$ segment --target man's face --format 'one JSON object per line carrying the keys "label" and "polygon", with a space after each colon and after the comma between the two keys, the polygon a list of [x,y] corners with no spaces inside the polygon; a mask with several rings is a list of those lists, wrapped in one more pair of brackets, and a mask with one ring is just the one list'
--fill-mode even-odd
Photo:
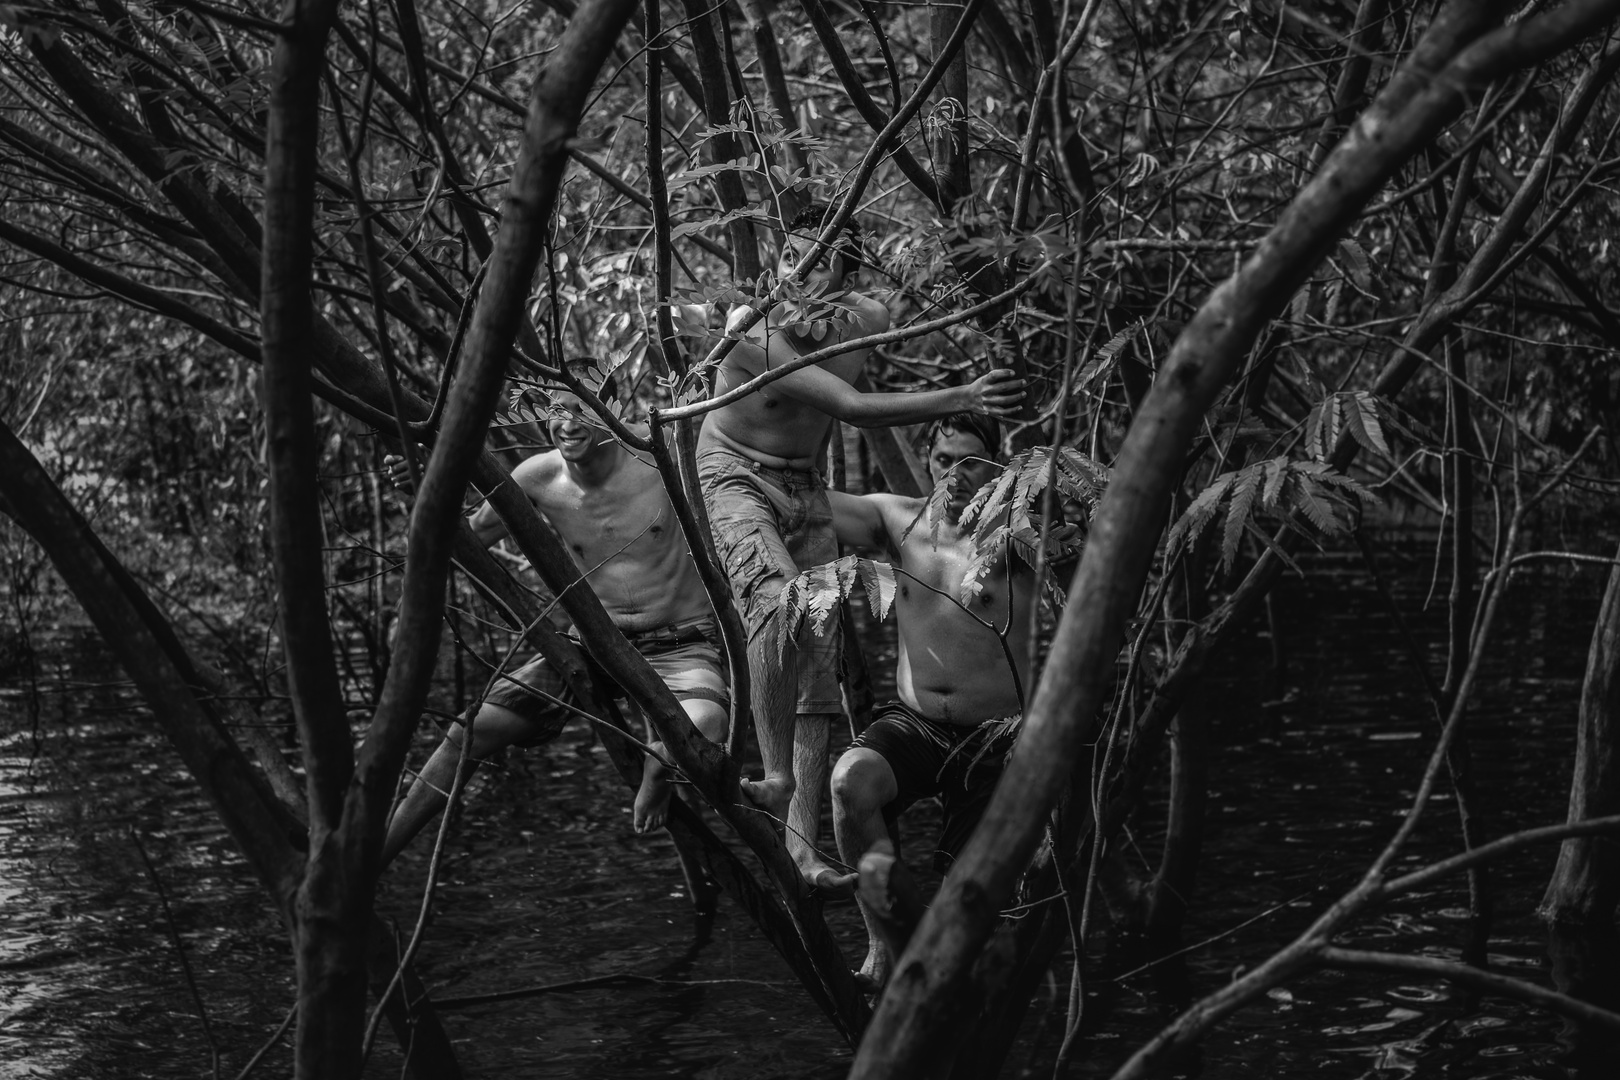
{"label": "man's face", "polygon": [[[805,287],[824,285],[831,291],[843,288],[845,259],[834,249],[827,252],[814,269],[803,278]],[[786,278],[806,258],[814,246],[814,238],[802,236],[786,236],[784,241],[777,267],[778,276]]]}
{"label": "man's face", "polygon": [[554,445],[566,460],[577,462],[587,460],[606,442],[611,439],[611,434],[603,428],[577,395],[564,391],[552,391],[552,403],[548,411],[547,428]]}
{"label": "man's face", "polygon": [[947,507],[952,520],[957,519],[978,489],[997,474],[999,467],[992,459],[991,452],[977,435],[947,429],[942,430],[933,442],[928,463],[931,479],[936,484],[949,473],[952,477]]}

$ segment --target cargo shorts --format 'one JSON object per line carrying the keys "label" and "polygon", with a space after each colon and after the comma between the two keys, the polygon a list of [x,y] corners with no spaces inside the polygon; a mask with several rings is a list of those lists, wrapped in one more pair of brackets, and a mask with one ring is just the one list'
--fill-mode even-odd
{"label": "cargo shorts", "polygon": [[[838,548],[830,505],[821,475],[813,471],[773,469],[726,449],[709,447],[698,452],[698,474],[717,550],[748,633],[751,650],[762,633],[775,633],[776,594],[760,586],[776,577],[784,584],[806,569],[838,559]],[[798,677],[798,713],[838,713],[843,711],[838,676],[841,653],[840,621],[833,619],[823,637],[812,634],[807,625],[797,639]]]}
{"label": "cargo shorts", "polygon": [[[726,666],[721,650],[719,629],[711,615],[663,627],[639,631],[623,631],[628,642],[642,655],[678,701],[707,700],[729,707]],[[538,655],[515,670],[502,673],[482,701],[486,705],[495,705],[514,713],[529,724],[532,730],[514,745],[529,748],[555,740],[573,714],[567,706],[579,704],[566,682],[543,656]],[[619,687],[609,684],[603,688],[619,699],[626,696]],[[575,636],[575,644],[584,644]]]}

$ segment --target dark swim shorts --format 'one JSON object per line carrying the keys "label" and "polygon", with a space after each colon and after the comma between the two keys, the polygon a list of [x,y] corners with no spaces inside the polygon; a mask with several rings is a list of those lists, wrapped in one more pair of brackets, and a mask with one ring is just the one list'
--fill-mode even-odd
{"label": "dark swim shorts", "polygon": [[[729,702],[724,660],[719,647],[719,629],[711,616],[649,630],[624,632],[627,640],[645,659],[679,701],[696,699],[711,700],[725,707]],[[573,714],[562,704],[577,704],[565,682],[540,655],[498,679],[483,701],[512,711],[533,726],[533,733],[516,745],[529,747],[555,740]]]}
{"label": "dark swim shorts", "polygon": [[932,864],[943,875],[955,860],[986,809],[1014,742],[1017,725],[994,719],[969,727],[926,719],[900,700],[879,705],[870,724],[852,743],[882,755],[895,775],[899,790],[893,805],[897,814],[924,797],[938,796],[943,808],[943,821]]}

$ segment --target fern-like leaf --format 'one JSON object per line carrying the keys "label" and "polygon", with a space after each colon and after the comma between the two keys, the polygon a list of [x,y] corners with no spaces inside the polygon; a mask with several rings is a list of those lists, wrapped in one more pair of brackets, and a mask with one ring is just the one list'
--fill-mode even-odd
{"label": "fern-like leaf", "polygon": [[895,571],[891,565],[851,555],[807,569],[787,582],[777,599],[777,629],[776,646],[780,655],[799,637],[807,621],[809,631],[816,636],[824,636],[831,630],[837,605],[849,599],[858,587],[864,587],[869,607],[874,618],[882,622],[892,609],[897,590]]}
{"label": "fern-like leaf", "polygon": [[1373,280],[1368,256],[1358,243],[1348,238],[1340,242],[1339,251],[1345,262],[1349,276],[1356,288],[1364,293],[1370,292],[1373,284]]}
{"label": "fern-like leaf", "polygon": [[975,554],[960,582],[957,601],[965,606],[983,590],[983,580],[1004,556],[1004,549],[1010,535],[1010,529],[1004,524],[991,531],[982,544],[975,544]]}
{"label": "fern-like leaf", "polygon": [[973,527],[977,521],[981,524],[995,514],[986,514],[986,508],[992,506],[1001,507],[1016,483],[1021,470],[1017,463],[1023,458],[1022,454],[1015,457],[995,480],[982,486],[965,507],[959,519],[959,525],[965,529]]}
{"label": "fern-like leaf", "polygon": [[1291,506],[1300,512],[1322,533],[1330,535],[1340,530],[1335,501],[1327,495],[1326,489],[1305,479],[1301,474],[1296,473],[1293,496]]}
{"label": "fern-like leaf", "polygon": [[[809,580],[808,594],[806,600],[806,615],[810,623],[811,632],[818,637],[826,636],[830,616],[837,604],[848,595],[844,586],[844,575],[841,571],[846,559],[841,559],[836,562],[818,565],[805,573]],[[853,584],[853,566],[849,566],[850,584]]]}
{"label": "fern-like leaf", "polygon": [[1254,506],[1263,486],[1264,465],[1256,465],[1243,469],[1233,481],[1222,544],[1221,567],[1223,571],[1230,567],[1235,560],[1245,527],[1253,512]]}
{"label": "fern-like leaf", "polygon": [[1217,478],[1202,492],[1198,495],[1182,516],[1172,527],[1167,542],[1166,562],[1172,561],[1182,547],[1195,541],[1215,515],[1222,499],[1229,489],[1235,477],[1236,473],[1226,473]]}
{"label": "fern-like leaf", "polygon": [[1080,391],[1111,370],[1124,348],[1145,325],[1139,320],[1128,325],[1116,334],[1098,350],[1096,354],[1078,374],[1073,383],[1075,391]]}
{"label": "fern-like leaf", "polygon": [[1267,510],[1276,510],[1283,492],[1289,463],[1287,457],[1279,456],[1264,463],[1265,475],[1264,491],[1262,505]]}
{"label": "fern-like leaf", "polygon": [[1392,454],[1384,434],[1378,411],[1377,401],[1373,394],[1367,391],[1357,391],[1352,396],[1353,407],[1357,415],[1361,431],[1365,438],[1363,445],[1387,458],[1392,458]]}
{"label": "fern-like leaf", "polygon": [[869,612],[876,621],[884,621],[893,605],[897,592],[897,582],[893,565],[859,557],[856,561],[857,574],[865,587]]}

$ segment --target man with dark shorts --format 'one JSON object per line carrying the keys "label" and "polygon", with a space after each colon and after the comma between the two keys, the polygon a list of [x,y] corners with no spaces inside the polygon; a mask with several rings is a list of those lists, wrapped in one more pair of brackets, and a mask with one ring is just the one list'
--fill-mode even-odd
{"label": "man with dark shorts", "polygon": [[[555,449],[526,459],[513,470],[513,478],[558,533],[611,618],[669,687],[699,731],[709,740],[723,744],[728,715],[726,671],[713,612],[656,467],[619,444],[574,393],[554,391],[548,428]],[[516,670],[499,676],[473,717],[471,757],[475,763],[508,746],[529,747],[554,740],[573,714],[567,684],[538,656]],[[464,725],[455,724],[417,777],[390,822],[383,853],[385,864],[443,808],[459,757]],[[666,765],[649,755],[633,810],[633,829],[641,834],[664,825],[671,793]],[[506,535],[504,524],[486,503],[468,521],[479,539],[490,545]],[[611,380],[602,393],[612,396]]]}
{"label": "man with dark shorts", "polygon": [[[895,613],[898,627],[897,700],[878,708],[871,723],[839,759],[832,776],[834,826],[841,858],[853,867],[878,840],[891,839],[884,814],[897,814],[919,799],[937,795],[945,812],[933,864],[942,873],[948,870],[987,806],[1012,743],[1021,707],[1021,688],[1028,689],[1029,614],[1035,601],[1033,573],[1005,552],[979,580],[979,591],[963,597],[963,583],[976,558],[971,533],[959,527],[960,516],[975,491],[995,475],[999,434],[993,421],[965,414],[940,420],[931,434],[928,465],[935,482],[950,474],[952,487],[941,520],[929,520],[927,500],[884,494],[854,496],[833,492],[830,498],[839,540],[849,545],[887,550],[896,572]],[[882,986],[892,963],[863,904],[870,944],[859,975],[870,987]]]}
{"label": "man with dark shorts", "polygon": [[[753,708],[765,776],[741,782],[745,796],[788,826],[786,841],[807,887],[829,896],[851,895],[855,876],[831,870],[814,848],[826,775],[829,721],[842,710],[836,672],[840,648],[836,635],[800,634],[794,647],[778,650],[775,617],[780,590],[803,569],[838,558],[826,488],[816,467],[834,418],[865,428],[920,422],[962,411],[1012,416],[1024,395],[1024,382],[1006,370],[995,370],[966,386],[910,393],[862,393],[853,387],[871,350],[863,347],[793,373],[743,399],[708,414],[698,444],[699,473],[714,538],[747,629]],[[806,276],[805,288],[831,306],[828,317],[797,321],[774,310],[731,350],[716,373],[714,394],[721,394],[810,351],[888,330],[889,316],[883,303],[849,288],[860,261],[859,240],[852,226],[842,232],[823,263]],[[812,245],[830,211],[824,204],[808,206],[791,222],[777,270],[790,274]]]}

